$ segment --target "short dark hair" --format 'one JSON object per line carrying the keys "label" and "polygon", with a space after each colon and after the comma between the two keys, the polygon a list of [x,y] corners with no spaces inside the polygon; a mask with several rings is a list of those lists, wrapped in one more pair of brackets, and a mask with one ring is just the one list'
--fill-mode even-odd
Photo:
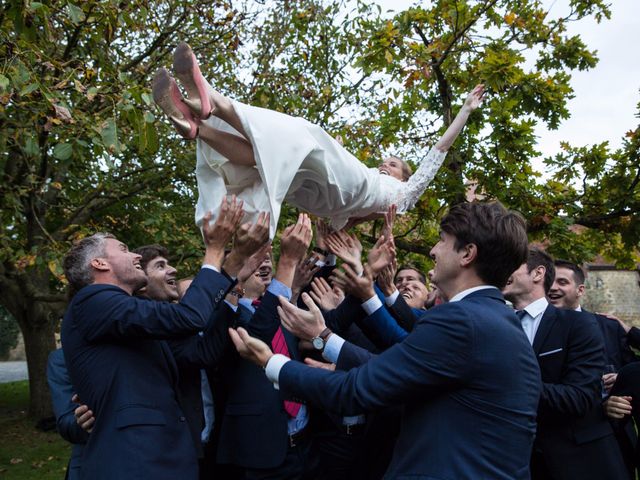
{"label": "short dark hair", "polygon": [[502,289],[510,276],[527,258],[528,244],[526,229],[526,222],[520,214],[514,211],[507,210],[500,202],[466,202],[454,205],[440,223],[441,230],[455,237],[455,247],[457,252],[469,244],[474,244],[477,248],[477,257],[474,264],[478,276],[488,284]]}
{"label": "short dark hair", "polygon": [[169,252],[165,247],[157,244],[152,244],[139,247],[133,250],[133,253],[141,255],[140,265],[145,272],[147,266],[150,261],[158,257],[163,257],[168,260]]}
{"label": "short dark hair", "polygon": [[424,272],[416,266],[413,264],[408,263],[402,265],[397,269],[396,274],[394,278],[394,281],[400,271],[405,270],[412,270],[418,273],[418,275],[422,283],[426,284],[426,276]]}
{"label": "short dark hair", "polygon": [[584,271],[581,267],[574,263],[566,260],[558,259],[554,261],[555,268],[565,268],[571,270],[573,273],[574,279],[577,285],[584,284],[586,277]]}
{"label": "short dark hair", "polygon": [[65,256],[63,260],[63,268],[64,274],[69,284],[69,299],[82,288],[93,283],[94,279],[94,274],[90,264],[92,259],[105,255],[105,240],[108,238],[116,238],[112,234],[106,233],[97,233],[81,239],[75,242]]}
{"label": "short dark hair", "polygon": [[548,293],[552,286],[555,278],[555,271],[554,262],[551,256],[539,248],[534,247],[530,248],[526,263],[528,272],[530,272],[537,267],[542,266],[545,268],[544,285],[545,296]]}

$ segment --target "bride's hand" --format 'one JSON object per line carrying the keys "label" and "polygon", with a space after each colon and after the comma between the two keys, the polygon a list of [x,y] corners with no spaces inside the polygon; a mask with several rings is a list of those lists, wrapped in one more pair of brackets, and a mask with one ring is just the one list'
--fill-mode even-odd
{"label": "bride's hand", "polygon": [[470,93],[465,101],[464,106],[465,107],[472,111],[479,107],[482,101],[485,92],[483,84],[478,84]]}

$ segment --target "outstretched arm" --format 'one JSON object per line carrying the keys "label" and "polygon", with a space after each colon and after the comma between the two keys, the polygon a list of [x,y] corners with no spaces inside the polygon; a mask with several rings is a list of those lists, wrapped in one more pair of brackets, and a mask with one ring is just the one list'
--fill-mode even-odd
{"label": "outstretched arm", "polygon": [[442,152],[447,152],[456,139],[466,123],[471,112],[480,106],[484,93],[484,85],[478,84],[469,94],[463,106],[455,118],[446,131],[437,143],[436,148]]}

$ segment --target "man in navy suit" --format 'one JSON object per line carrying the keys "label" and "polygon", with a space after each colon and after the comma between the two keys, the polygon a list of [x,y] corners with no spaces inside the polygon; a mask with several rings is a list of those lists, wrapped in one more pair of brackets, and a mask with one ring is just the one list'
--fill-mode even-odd
{"label": "man in navy suit", "polygon": [[532,248],[525,262],[513,273],[504,289],[505,298],[512,301],[540,365],[543,387],[538,413],[538,429],[531,462],[532,479],[579,479],[627,478],[627,472],[612,429],[604,415],[601,404],[601,376],[605,364],[603,339],[593,316],[571,310],[559,309],[549,304],[545,296],[552,286],[555,274],[553,260],[543,251]]}
{"label": "man in navy suit", "polygon": [[75,292],[64,318],[62,328],[63,351],[72,382],[83,402],[89,406],[95,415],[95,422],[85,448],[82,460],[81,479],[196,479],[198,475],[196,449],[179,402],[177,365],[170,348],[164,340],[180,336],[189,336],[207,328],[207,323],[233,283],[229,277],[236,277],[243,263],[268,239],[268,215],[262,215],[256,226],[244,225],[238,231],[233,251],[223,263],[224,247],[236,230],[242,216],[241,204],[224,200],[219,217],[213,226],[209,226],[209,217],[205,218],[203,229],[206,249],[203,266],[179,305],[133,297],[132,293],[145,286],[146,276],[140,265],[140,255],[129,252],[125,244],[107,234],[96,234],[75,244],[64,259],[64,269],[71,288]]}
{"label": "man in navy suit", "polygon": [[[428,310],[407,338],[376,357],[346,343],[336,335],[329,335],[324,352],[326,360],[332,361],[355,352],[369,361],[345,373],[315,369],[273,354],[267,346],[240,329],[231,332],[232,339],[241,354],[266,367],[266,374],[284,394],[302,399],[328,410],[350,415],[403,404],[402,426],[386,478],[529,479],[529,455],[535,431],[535,415],[541,388],[539,370],[532,351],[512,309],[506,306],[500,291],[509,276],[527,256],[527,240],[524,219],[497,203],[467,203],[454,206],[441,222],[441,238],[431,251],[435,264],[433,280],[449,303]],[[304,297],[311,311],[305,312],[282,300],[279,312],[284,325],[297,331],[300,336],[319,344],[326,336],[322,316],[310,297]]]}
{"label": "man in navy suit", "polygon": [[[603,371],[602,381],[606,392],[608,394],[616,381],[617,373],[623,366],[639,360],[627,343],[627,335],[620,323],[603,315],[589,312],[581,308],[580,302],[585,292],[585,273],[577,264],[564,260],[556,259],[554,263],[555,269],[555,278],[548,295],[549,302],[556,307],[579,311],[594,318],[604,339],[605,357],[606,367]],[[635,447],[637,442],[637,434],[631,422],[621,424],[613,420],[612,425],[626,464],[631,476],[635,476],[634,472],[636,459]],[[612,399],[608,396],[603,403],[605,410]]]}

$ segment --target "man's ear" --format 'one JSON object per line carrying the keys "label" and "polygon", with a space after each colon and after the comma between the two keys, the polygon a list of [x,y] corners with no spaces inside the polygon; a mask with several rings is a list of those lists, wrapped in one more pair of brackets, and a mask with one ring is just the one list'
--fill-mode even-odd
{"label": "man's ear", "polygon": [[478,253],[476,244],[471,243],[463,246],[463,255],[461,259],[461,266],[466,267],[473,263],[477,258]]}
{"label": "man's ear", "polygon": [[585,292],[585,286],[584,284],[580,284],[579,286],[578,284],[577,290],[578,298],[579,298],[583,296]]}
{"label": "man's ear", "polygon": [[534,283],[544,283],[545,273],[546,275],[546,269],[544,266],[540,265],[536,267],[535,267],[533,271],[534,273],[533,279]]}
{"label": "man's ear", "polygon": [[91,260],[90,265],[95,269],[102,272],[110,270],[110,266],[106,259],[99,257]]}

